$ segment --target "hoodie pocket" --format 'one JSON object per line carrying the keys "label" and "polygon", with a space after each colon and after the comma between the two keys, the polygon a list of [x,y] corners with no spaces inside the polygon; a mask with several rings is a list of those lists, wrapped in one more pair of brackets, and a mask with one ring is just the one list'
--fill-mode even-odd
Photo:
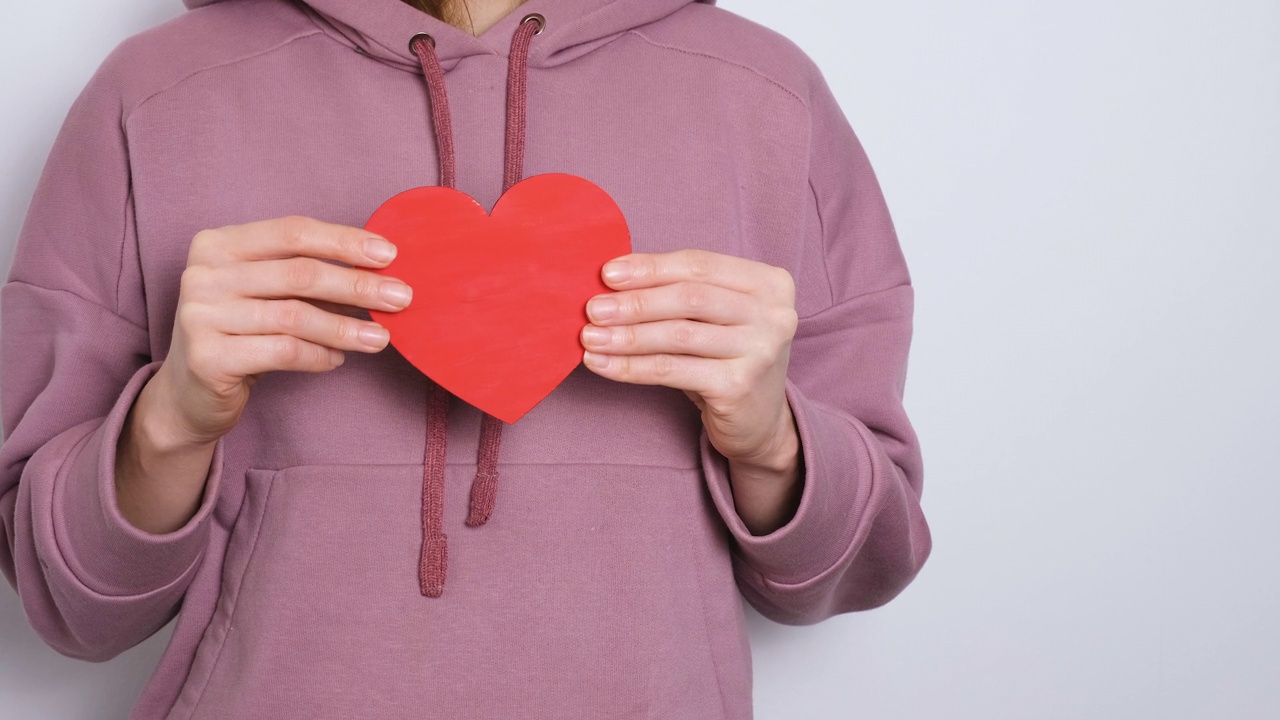
{"label": "hoodie pocket", "polygon": [[223,591],[171,718],[533,717],[722,718],[720,681],[708,631],[701,566],[724,551],[705,528],[704,481],[698,469],[600,464],[503,464],[494,513],[483,527],[464,525],[474,465],[447,466],[444,514],[449,547],[447,576],[442,598],[422,597],[417,575],[421,536],[421,464],[309,465],[247,471],[244,504],[233,529],[223,568]]}

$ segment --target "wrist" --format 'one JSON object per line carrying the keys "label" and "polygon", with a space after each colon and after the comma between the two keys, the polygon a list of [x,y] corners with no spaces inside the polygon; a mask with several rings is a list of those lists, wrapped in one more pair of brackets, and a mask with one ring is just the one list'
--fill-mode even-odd
{"label": "wrist", "polygon": [[212,448],[217,439],[201,439],[188,430],[176,410],[175,396],[164,365],[142,389],[128,419],[131,439],[137,443],[137,449],[152,457],[162,457],[194,454]]}
{"label": "wrist", "polygon": [[778,417],[773,424],[773,431],[768,435],[768,439],[757,446],[757,451],[745,456],[727,458],[730,470],[756,477],[766,477],[781,478],[794,477],[799,463],[800,445],[798,432],[793,414],[788,403],[784,400],[781,406]]}
{"label": "wrist", "polygon": [[115,503],[121,516],[134,527],[152,534],[162,535],[180,529],[196,513],[205,491],[206,480],[216,449],[216,440],[197,441],[180,428],[169,413],[160,383],[153,377],[140,393],[125,419],[117,444],[115,468]]}

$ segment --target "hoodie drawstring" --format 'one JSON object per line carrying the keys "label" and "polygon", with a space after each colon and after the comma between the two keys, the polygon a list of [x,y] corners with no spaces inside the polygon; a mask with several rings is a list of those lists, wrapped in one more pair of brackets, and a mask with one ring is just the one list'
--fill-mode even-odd
{"label": "hoodie drawstring", "polygon": [[[423,541],[420,558],[419,578],[422,595],[430,597],[441,597],[447,569],[447,539],[443,529],[443,514],[448,412],[452,394],[428,378],[427,413],[422,494]],[[526,122],[528,53],[533,36],[541,32],[546,20],[541,14],[531,14],[523,18],[512,39],[508,64],[503,193],[520,181],[523,173]],[[419,58],[427,86],[439,158],[440,186],[456,188],[457,173],[454,142],[443,69],[436,54],[434,39],[427,33],[417,33],[410,39],[410,48]],[[467,526],[477,527],[485,523],[493,510],[498,480],[497,466],[503,422],[488,413],[483,414],[477,452],[476,474],[472,482]]]}

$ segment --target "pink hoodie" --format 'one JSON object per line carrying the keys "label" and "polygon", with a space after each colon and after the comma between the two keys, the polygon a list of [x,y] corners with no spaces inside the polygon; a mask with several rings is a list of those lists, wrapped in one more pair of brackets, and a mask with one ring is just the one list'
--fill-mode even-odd
{"label": "pink hoodie", "polygon": [[[789,40],[716,7],[688,0],[530,0],[477,39],[395,0],[187,0],[191,13],[125,40],[107,57],[66,117],[32,200],[0,303],[4,444],[0,448],[0,564],[37,632],[58,652],[91,660],[111,659],[178,617],[170,644],[135,707],[132,718],[751,718],[751,665],[741,597],[773,621],[798,625],[884,604],[913,580],[931,550],[930,534],[919,505],[923,459],[903,404],[914,290],[872,166],[818,70]],[[786,390],[803,445],[804,487],[798,512],[782,529],[755,537],[736,515],[725,460],[708,443],[695,406],[677,389],[610,382],[579,366],[551,395],[501,434],[500,483],[486,524],[466,525],[483,413],[459,401],[449,407],[440,510],[448,544],[448,583],[437,598],[420,589],[428,380],[391,347],[375,355],[348,351],[344,366],[324,374],[274,372],[261,377],[240,423],[217,443],[202,504],[187,526],[162,536],[136,530],[117,511],[112,473],[117,440],[130,405],[166,356],[189,241],[198,230],[297,213],[360,227],[383,200],[408,188],[441,181],[422,62],[408,44],[417,31],[433,35],[452,111],[458,187],[491,208],[503,188],[507,56],[520,19],[533,11],[546,16],[546,29],[529,42],[524,173],[573,172],[607,189],[626,215],[636,252],[698,247],[786,267],[796,279],[798,322]]]}

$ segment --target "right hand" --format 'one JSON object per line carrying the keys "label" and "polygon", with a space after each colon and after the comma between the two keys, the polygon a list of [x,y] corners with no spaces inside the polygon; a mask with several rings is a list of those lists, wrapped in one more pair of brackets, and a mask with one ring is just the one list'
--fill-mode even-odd
{"label": "right hand", "polygon": [[[342,365],[345,350],[375,353],[386,347],[389,335],[382,325],[351,315],[355,307],[397,312],[407,306],[412,290],[398,278],[323,261],[332,259],[355,266],[384,267],[392,260],[370,254],[380,243],[394,255],[394,244],[362,228],[333,224],[302,216],[290,216],[201,231],[194,236],[182,277],[170,352],[152,381],[159,385],[154,390],[163,398],[169,427],[182,436],[169,439],[176,444],[211,444],[235,426],[247,402],[250,386],[261,373],[277,370],[324,372]],[[397,289],[403,293],[399,301],[393,296]]]}

